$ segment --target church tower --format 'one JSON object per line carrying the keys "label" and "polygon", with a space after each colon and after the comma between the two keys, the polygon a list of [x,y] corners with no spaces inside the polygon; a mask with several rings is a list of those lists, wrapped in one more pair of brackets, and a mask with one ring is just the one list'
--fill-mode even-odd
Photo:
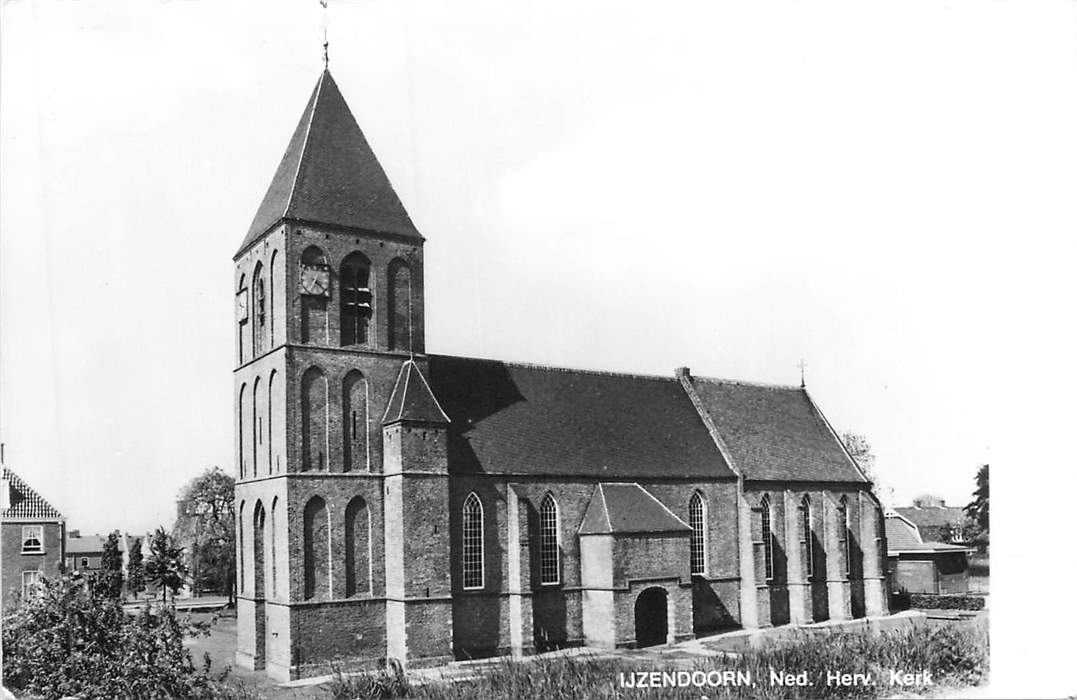
{"label": "church tower", "polygon": [[241,247],[235,257],[236,361],[235,378],[238,629],[237,663],[284,680],[329,673],[331,661],[348,669],[375,666],[385,657],[442,659],[451,655],[451,604],[448,565],[422,567],[448,557],[446,418],[426,382],[423,310],[423,237],[418,233],[327,69],[320,77]]}

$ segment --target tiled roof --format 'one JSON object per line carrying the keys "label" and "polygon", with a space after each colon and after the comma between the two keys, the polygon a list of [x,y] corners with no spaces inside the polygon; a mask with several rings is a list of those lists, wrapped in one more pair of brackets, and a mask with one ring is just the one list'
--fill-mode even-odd
{"label": "tiled roof", "polygon": [[625,479],[673,477],[734,478],[684,390],[675,379],[568,370],[448,356],[429,357],[429,383],[450,420],[450,469],[458,473],[490,473],[552,476],[557,475]]}
{"label": "tiled roof", "polygon": [[917,545],[922,543],[921,538],[915,527],[904,519],[893,515],[887,515],[885,519],[885,530],[887,541],[888,549],[892,550],[904,548],[913,545]]}
{"label": "tiled roof", "polygon": [[330,74],[327,69],[322,74],[297,125],[278,168],[240,248],[240,253],[280,220],[285,218],[394,234],[419,239],[421,238]]}
{"label": "tiled roof", "polygon": [[864,478],[803,389],[794,387],[760,385],[705,378],[692,378],[693,385],[728,449],[734,464],[748,480],[865,482]]}
{"label": "tiled roof", "polygon": [[579,530],[580,535],[599,534],[690,532],[689,526],[637,483],[602,483],[596,487],[583,518]]}
{"label": "tiled roof", "polygon": [[27,519],[58,520],[63,518],[62,514],[29,486],[16,474],[9,467],[3,467],[3,479],[8,482],[9,492],[9,507],[0,512],[0,517],[7,519]]}
{"label": "tiled roof", "polygon": [[66,545],[65,549],[68,555],[77,554],[89,554],[102,553],[104,549],[104,545],[107,538],[97,535],[83,535],[78,537],[68,537],[66,541]]}
{"label": "tiled roof", "polygon": [[403,420],[433,423],[446,423],[450,421],[433,395],[426,379],[416,364],[410,359],[403,364],[383,418],[383,426]]}
{"label": "tiled roof", "polygon": [[924,508],[912,507],[899,507],[894,510],[911,521],[919,527],[937,527],[947,524],[958,525],[964,522],[965,514],[962,508],[956,507],[928,507]]}

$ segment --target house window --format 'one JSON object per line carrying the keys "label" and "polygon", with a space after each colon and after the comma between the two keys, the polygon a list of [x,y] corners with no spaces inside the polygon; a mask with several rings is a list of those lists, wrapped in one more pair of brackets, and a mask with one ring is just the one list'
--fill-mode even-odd
{"label": "house window", "polygon": [[811,506],[811,502],[809,496],[805,495],[802,500],[801,508],[804,550],[805,556],[807,576],[810,578],[814,576],[814,559],[813,536]]}
{"label": "house window", "polygon": [[470,493],[466,499],[463,508],[463,589],[480,589],[484,587],[483,526],[483,508],[475,493]]}
{"label": "house window", "polygon": [[88,567],[88,562],[89,562],[88,558],[84,557],[81,560],[81,567],[84,569]]}
{"label": "house window", "polygon": [[761,535],[763,544],[765,577],[768,581],[773,578],[773,536],[771,530],[771,518],[769,498],[765,495],[760,504],[761,514]]}
{"label": "house window", "polygon": [[555,501],[551,494],[547,494],[541,503],[540,512],[540,549],[541,583],[547,585],[560,583],[560,569],[559,522],[558,509]]}
{"label": "house window", "polygon": [[22,526],[22,527],[22,554],[40,554],[44,553],[43,542],[43,526],[39,525]]}
{"label": "house window", "polygon": [[705,506],[702,495],[698,491],[692,495],[689,506],[689,524],[691,528],[690,551],[690,572],[694,575],[704,575],[706,571],[706,544],[705,525],[706,521]]}
{"label": "house window", "polygon": [[29,598],[34,595],[38,594],[42,576],[40,571],[34,570],[32,571],[26,571],[22,572],[22,598]]}

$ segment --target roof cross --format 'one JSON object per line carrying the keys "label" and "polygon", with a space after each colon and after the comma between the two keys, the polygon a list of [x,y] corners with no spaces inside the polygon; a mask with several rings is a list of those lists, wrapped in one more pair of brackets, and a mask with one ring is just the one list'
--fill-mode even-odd
{"label": "roof cross", "polygon": [[802,357],[798,365],[800,372],[801,377],[800,386],[801,388],[805,388],[805,375],[804,371],[807,365]]}
{"label": "roof cross", "polygon": [[323,20],[322,24],[323,34],[323,60],[325,69],[328,69],[329,59],[328,48],[329,44],[327,35],[328,31],[328,0],[318,0],[323,10]]}

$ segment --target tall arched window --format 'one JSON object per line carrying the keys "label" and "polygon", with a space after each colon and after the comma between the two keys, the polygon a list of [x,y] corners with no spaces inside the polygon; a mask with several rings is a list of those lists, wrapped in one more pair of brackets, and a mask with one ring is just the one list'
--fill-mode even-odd
{"label": "tall arched window", "polygon": [[354,252],[345,258],[341,264],[339,277],[341,346],[364,345],[368,343],[369,321],[372,315],[372,295],[370,281],[370,261],[360,253]]}
{"label": "tall arched window", "polygon": [[249,316],[247,283],[245,275],[241,275],[236,293],[236,325],[238,352],[238,363],[243,364],[245,360],[245,356],[244,327],[247,325]]}
{"label": "tall arched window", "polygon": [[319,597],[329,597],[330,562],[329,553],[329,527],[328,512],[325,501],[320,496],[313,496],[304,508],[303,531],[304,561],[304,597],[308,599]]}
{"label": "tall arched window", "polygon": [[559,510],[555,500],[551,494],[547,493],[541,502],[539,514],[540,536],[540,584],[549,585],[560,583],[560,541]]}
{"label": "tall arched window", "polygon": [[805,562],[805,569],[807,577],[810,578],[814,576],[814,538],[810,497],[806,494],[802,497],[801,508],[802,530],[802,539]]}
{"label": "tall arched window", "polygon": [[301,314],[300,335],[302,343],[325,344],[328,340],[328,321],[327,300],[330,288],[329,268],[323,253],[317,246],[309,246],[302,253],[300,263],[300,274]]}
{"label": "tall arched window", "polygon": [[302,377],[302,420],[303,470],[323,470],[327,468],[328,452],[328,390],[326,377],[320,368],[310,367]]}
{"label": "tall arched window", "polygon": [[345,594],[348,597],[371,592],[371,561],[370,512],[365,499],[356,496],[347,505],[345,515]]}
{"label": "tall arched window", "polygon": [[259,404],[260,400],[260,377],[256,377],[253,387],[252,394],[252,419],[251,424],[252,448],[251,454],[252,464],[252,478],[258,478],[259,454],[262,449],[262,417]]}
{"label": "tall arched window", "polygon": [[245,448],[245,442],[247,434],[247,429],[244,420],[245,412],[244,407],[244,403],[246,399],[246,383],[241,385],[238,398],[237,413],[237,418],[238,422],[236,434],[238,438],[238,471],[240,480],[245,479],[246,475],[246,470],[245,459],[248,452]]}
{"label": "tall arched window", "polygon": [[841,548],[844,555],[844,564],[845,574],[848,576],[851,570],[851,534],[850,517],[847,498],[843,495],[839,500],[838,513],[838,528],[841,535]]}
{"label": "tall arched window", "polygon": [[368,384],[363,374],[358,371],[351,371],[345,377],[343,387],[343,409],[344,471],[369,469],[368,456]]}
{"label": "tall arched window", "polygon": [[256,264],[252,280],[253,284],[254,298],[252,341],[252,357],[255,358],[261,355],[266,349],[267,321],[266,296],[265,279],[262,262]]}
{"label": "tall arched window", "polygon": [[389,324],[388,333],[390,350],[411,350],[411,280],[410,269],[407,263],[401,259],[394,259],[390,264],[388,269],[389,285]]}
{"label": "tall arched window", "polygon": [[462,530],[463,540],[462,552],[463,556],[463,589],[480,589],[484,587],[484,517],[483,508],[479,499],[473,491],[466,498],[463,507],[463,526]]}
{"label": "tall arched window", "polygon": [[692,495],[689,505],[689,524],[691,528],[690,551],[690,573],[694,575],[705,575],[707,570],[706,516],[706,509],[704,500],[701,493],[697,491]]}
{"label": "tall arched window", "polygon": [[769,497],[765,495],[762,500],[760,505],[761,515],[761,534],[763,545],[765,578],[769,580],[773,578],[774,574],[773,559],[773,536],[771,528],[771,511]]}
{"label": "tall arched window", "polygon": [[275,597],[277,594],[277,530],[278,508],[278,498],[274,496],[270,512],[270,524],[269,533],[271,594]]}
{"label": "tall arched window", "polygon": [[253,594],[255,598],[264,598],[264,590],[265,561],[264,554],[265,530],[265,511],[260,499],[255,505],[253,512],[253,532],[252,543],[253,547],[254,589]]}
{"label": "tall arched window", "polygon": [[278,251],[274,250],[272,254],[269,269],[269,348],[274,347],[276,339],[275,334],[275,322],[277,307],[276,293],[280,278],[280,273],[278,269],[281,256],[278,255]]}
{"label": "tall arched window", "polygon": [[238,553],[238,589],[241,593],[245,593],[245,569],[244,534],[244,519],[245,501],[241,501],[237,515],[236,532],[237,533],[238,545],[237,549]]}
{"label": "tall arched window", "polygon": [[268,387],[266,407],[266,452],[267,456],[266,465],[267,474],[272,474],[274,470],[274,420],[273,416],[275,403],[275,393],[279,390],[276,386],[277,382],[277,373],[274,369],[270,374],[268,382]]}

